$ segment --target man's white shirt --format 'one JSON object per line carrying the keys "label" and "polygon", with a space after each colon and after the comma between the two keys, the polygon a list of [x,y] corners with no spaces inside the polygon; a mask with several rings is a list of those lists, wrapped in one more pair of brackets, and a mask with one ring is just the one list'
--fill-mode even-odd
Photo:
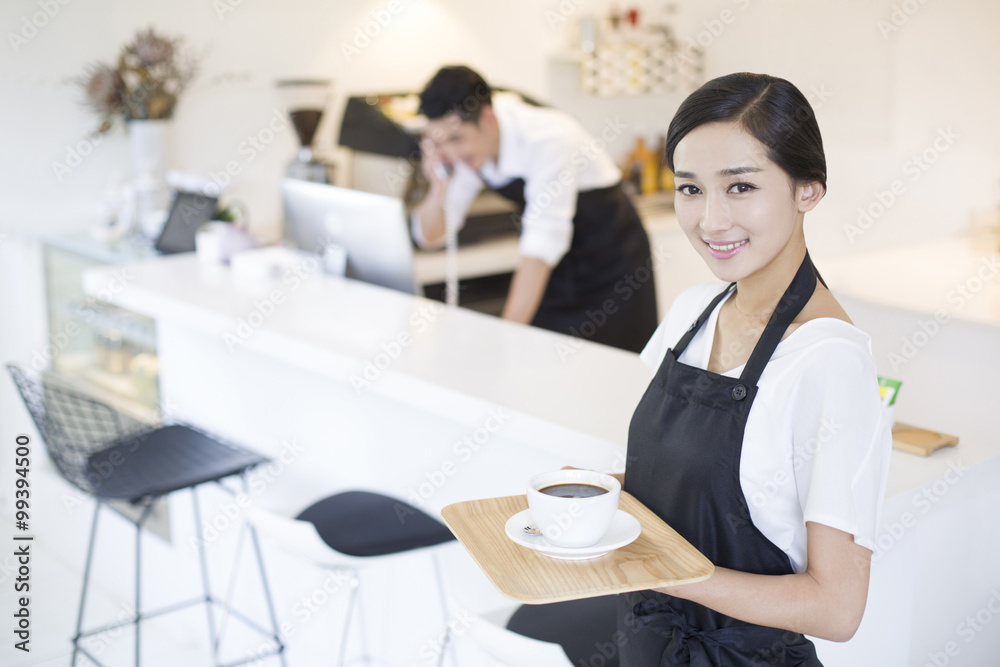
{"label": "man's white shirt", "polygon": [[[578,193],[613,186],[621,180],[621,172],[604,150],[603,142],[596,140],[569,114],[555,109],[529,105],[512,93],[494,93],[492,103],[499,129],[499,159],[487,161],[478,173],[463,163],[456,164],[449,182],[445,200],[445,215],[460,228],[473,201],[484,187],[501,188],[517,178],[524,179],[525,210],[523,214],[519,250],[522,257],[539,259],[554,267],[570,248]],[[417,215],[412,215],[413,236],[421,247],[431,247],[423,236]]]}

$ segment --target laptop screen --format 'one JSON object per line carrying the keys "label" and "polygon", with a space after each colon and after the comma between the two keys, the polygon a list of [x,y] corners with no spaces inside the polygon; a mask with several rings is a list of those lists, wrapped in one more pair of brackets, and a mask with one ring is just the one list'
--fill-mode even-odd
{"label": "laptop screen", "polygon": [[419,293],[414,275],[413,250],[402,200],[396,198],[328,185],[286,178],[282,183],[286,224],[285,237],[299,249],[322,254],[328,245],[335,244],[345,249],[347,256],[347,277],[413,294]]}

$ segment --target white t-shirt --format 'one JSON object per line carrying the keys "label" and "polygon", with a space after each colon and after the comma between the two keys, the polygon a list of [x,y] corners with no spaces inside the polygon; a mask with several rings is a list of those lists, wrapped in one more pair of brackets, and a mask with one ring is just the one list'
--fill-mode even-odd
{"label": "white t-shirt", "polygon": [[[455,165],[446,196],[446,214],[463,222],[473,201],[486,184],[497,189],[518,178],[525,180],[525,203],[519,247],[520,256],[540,259],[552,266],[556,265],[571,245],[578,192],[613,186],[621,180],[621,172],[605,151],[603,141],[590,136],[580,123],[567,113],[556,109],[529,105],[511,93],[494,93],[492,103],[499,129],[499,156],[497,161],[488,160],[477,174],[462,162]],[[418,243],[426,248],[417,216],[413,216],[413,233]]]}
{"label": "white t-shirt", "polygon": [[[802,324],[778,344],[758,383],[758,391],[747,420],[740,464],[740,483],[756,528],[788,555],[796,574],[805,571],[807,563],[807,520],[822,524],[853,534],[855,543],[874,551],[878,519],[886,486],[891,448],[891,430],[880,400],[870,336],[850,324],[834,318],[818,318]],[[641,354],[642,361],[656,372],[667,350],[675,345],[712,299],[726,287],[719,282],[691,287],[678,297]],[[678,360],[683,363],[706,370],[720,310],[717,306]],[[743,372],[743,365],[721,374],[736,378]]]}

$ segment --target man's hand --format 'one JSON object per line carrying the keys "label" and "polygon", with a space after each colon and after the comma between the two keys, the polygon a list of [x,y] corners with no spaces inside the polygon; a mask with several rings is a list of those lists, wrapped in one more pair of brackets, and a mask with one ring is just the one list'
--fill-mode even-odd
{"label": "man's hand", "polygon": [[428,192],[423,201],[414,209],[419,220],[424,241],[420,244],[426,247],[437,247],[443,242],[445,233],[444,205],[448,188],[448,182],[440,173],[442,167],[448,167],[438,146],[426,133],[419,142],[422,153],[421,168],[429,183],[430,187]]}
{"label": "man's hand", "polygon": [[421,167],[424,174],[433,189],[444,189],[447,183],[446,179],[442,178],[440,166],[447,168],[451,166],[445,161],[443,156],[436,143],[429,137],[425,135],[420,142],[420,147],[422,154]]}

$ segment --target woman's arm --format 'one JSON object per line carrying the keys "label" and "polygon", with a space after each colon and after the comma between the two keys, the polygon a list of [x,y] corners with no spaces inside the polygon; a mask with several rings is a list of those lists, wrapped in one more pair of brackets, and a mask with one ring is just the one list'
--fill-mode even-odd
{"label": "woman's arm", "polygon": [[867,599],[871,556],[871,551],[856,544],[851,534],[814,522],[807,522],[807,570],[801,574],[773,576],[750,574],[718,567],[707,581],[658,589],[659,592],[699,603],[721,613],[750,623],[789,630],[836,642],[845,642],[854,635],[862,619]]}

